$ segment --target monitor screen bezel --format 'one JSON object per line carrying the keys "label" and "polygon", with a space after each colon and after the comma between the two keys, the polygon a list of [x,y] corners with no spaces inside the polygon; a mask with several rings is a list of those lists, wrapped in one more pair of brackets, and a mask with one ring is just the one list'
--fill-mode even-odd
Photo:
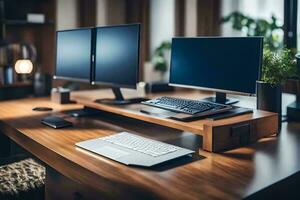
{"label": "monitor screen bezel", "polygon": [[[169,86],[179,87],[186,88],[197,89],[206,91],[219,92],[227,93],[231,94],[244,95],[254,95],[257,93],[247,93],[238,91],[228,90],[216,88],[203,87],[199,86],[189,85],[174,83],[171,82],[171,78],[172,56],[172,46],[171,49],[171,59],[170,63],[169,80]],[[259,60],[259,65],[258,82],[261,78],[262,63],[263,55],[263,41],[264,37],[262,36],[257,36],[237,37],[232,37],[212,36],[201,36],[199,37],[176,37],[172,38],[172,43],[173,45],[173,41],[177,39],[190,39],[213,38],[222,39],[226,38],[230,39],[235,38],[239,39],[244,38],[257,38],[261,39],[261,48],[260,46],[261,52]]]}
{"label": "monitor screen bezel", "polygon": [[[141,24],[139,23],[136,23],[132,24],[119,24],[119,25],[99,26],[94,28],[95,32],[95,44],[94,51],[93,53],[94,57],[93,61],[94,63],[92,71],[92,79],[91,84],[94,85],[101,85],[110,87],[123,88],[136,89],[137,87],[137,83],[139,82],[140,64],[140,53],[141,29]],[[136,75],[136,83],[135,85],[119,84],[111,82],[108,82],[96,81],[96,53],[97,35],[97,30],[100,29],[110,28],[117,27],[125,27],[133,26],[137,26],[138,28],[138,57],[136,65],[137,66]]]}
{"label": "monitor screen bezel", "polygon": [[[80,82],[87,83],[91,83],[92,81],[92,76],[91,78],[92,73],[93,61],[92,62],[93,54],[93,42],[94,38],[93,34],[94,28],[92,27],[86,27],[82,28],[69,29],[61,30],[57,30],[56,33],[56,37],[55,39],[56,43],[55,50],[56,48],[55,57],[55,69],[53,79],[56,80],[63,80]],[[78,78],[74,77],[61,76],[57,76],[57,46],[58,34],[64,32],[70,32],[75,31],[78,30],[90,30],[91,32],[91,41],[90,60],[90,67],[89,65],[90,70],[90,74],[89,79]]]}

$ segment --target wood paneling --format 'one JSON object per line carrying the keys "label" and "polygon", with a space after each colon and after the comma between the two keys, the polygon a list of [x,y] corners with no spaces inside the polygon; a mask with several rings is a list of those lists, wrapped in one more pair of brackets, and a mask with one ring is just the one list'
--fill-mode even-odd
{"label": "wood paneling", "polygon": [[143,80],[144,68],[144,63],[149,60],[150,60],[150,10],[150,0],[126,0],[126,17],[125,22],[128,23],[141,23],[141,34],[140,61],[140,69],[139,74],[140,80]]}
{"label": "wood paneling", "polygon": [[198,0],[197,3],[197,35],[202,36],[215,36],[219,35],[220,27],[220,19],[221,11],[220,4],[221,6],[220,0],[209,0],[211,1],[203,0]]}
{"label": "wood paneling", "polygon": [[175,36],[184,36],[185,34],[185,17],[186,13],[185,12],[185,8],[186,0],[176,0],[175,3]]}
{"label": "wood paneling", "polygon": [[[42,62],[41,66],[38,65],[34,67],[36,71],[38,67],[41,67],[42,72],[48,74],[54,75],[55,59],[55,27],[56,27],[55,23],[52,25],[44,26],[37,30],[36,37],[40,39],[39,40],[37,44],[39,46],[38,49],[38,53]],[[56,4],[48,0],[44,2],[39,5],[39,10],[41,10],[46,15],[48,19],[50,19],[54,22],[56,22]]]}
{"label": "wood paneling", "polygon": [[107,25],[123,24],[126,23],[126,1],[122,0],[107,0],[106,3],[106,15]]}
{"label": "wood paneling", "polygon": [[77,0],[78,18],[78,26],[81,27],[88,27],[95,26],[96,24],[96,0]]}
{"label": "wood paneling", "polygon": [[[199,141],[201,137],[190,133],[103,112],[100,116],[89,118],[73,118],[61,113],[61,111],[83,107],[75,104],[59,105],[51,102],[45,98],[0,102],[0,128],[4,134],[56,171],[49,171],[53,178],[54,188],[49,186],[48,191],[54,191],[66,196],[77,192],[84,195],[87,190],[92,197],[98,199],[226,199],[241,199],[257,192],[300,171],[300,123],[283,123],[280,137],[269,137],[249,146],[217,154],[199,150],[201,157],[196,157],[192,159],[176,165],[167,164],[159,167],[150,169],[134,167],[129,167],[97,155],[76,148],[74,143],[85,140],[105,136],[125,130],[148,137],[195,150],[199,149]],[[40,123],[41,118],[50,115],[59,115],[74,123],[74,127],[63,129],[53,129]],[[35,112],[31,109],[37,106],[49,106],[53,108],[53,112]],[[246,105],[252,105],[252,100],[245,100]]]}
{"label": "wood paneling", "polygon": [[296,95],[300,96],[300,80],[294,79],[290,79],[288,80],[287,80],[285,84],[283,86],[283,92],[292,94],[296,94]]}

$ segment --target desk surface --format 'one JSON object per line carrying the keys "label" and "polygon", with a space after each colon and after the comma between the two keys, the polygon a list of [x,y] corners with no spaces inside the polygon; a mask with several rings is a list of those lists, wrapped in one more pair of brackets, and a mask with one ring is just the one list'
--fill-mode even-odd
{"label": "desk surface", "polygon": [[[199,151],[204,158],[196,158],[179,166],[172,165],[151,169],[128,167],[105,158],[86,152],[75,147],[76,142],[108,135],[125,130],[159,140],[197,150],[201,137],[190,133],[142,122],[136,120],[105,113],[98,117],[77,119],[69,117],[60,112],[70,109],[80,108],[80,105],[58,105],[44,98],[0,102],[0,130],[9,137],[51,167],[70,179],[97,189],[107,196],[116,198],[157,199],[238,199],[248,196],[277,182],[295,173],[300,171],[300,123],[283,123],[282,130],[280,136],[265,138],[252,145],[218,154]],[[75,126],[71,128],[58,130],[47,127],[40,123],[41,118],[50,114],[57,114],[65,117],[74,122]],[[50,106],[55,109],[50,112],[35,112],[31,109],[37,106]]]}

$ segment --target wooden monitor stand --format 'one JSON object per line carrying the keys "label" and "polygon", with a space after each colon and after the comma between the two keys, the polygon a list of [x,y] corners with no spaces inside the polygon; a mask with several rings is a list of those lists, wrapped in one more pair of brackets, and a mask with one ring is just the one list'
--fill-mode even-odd
{"label": "wooden monitor stand", "polygon": [[[148,107],[148,106],[141,104],[136,104],[119,106],[95,103],[95,99],[104,98],[110,98],[112,95],[111,91],[107,90],[92,90],[88,91],[74,92],[71,98],[82,105],[118,115],[135,119],[155,124],[197,134],[202,136],[202,148],[207,151],[213,152],[222,151],[222,150],[234,148],[252,143],[263,137],[274,134],[278,132],[278,125],[277,121],[278,117],[276,113],[266,112],[267,111],[254,110],[254,112],[225,119],[217,120],[201,119],[189,122],[178,121],[173,119],[150,115],[140,112],[141,109]],[[153,98],[157,96],[167,96],[182,97],[192,99],[204,98],[212,94],[204,94],[197,91],[191,91],[187,91],[168,93],[164,93],[153,95],[149,95],[148,98]],[[243,104],[249,106],[249,101],[254,102],[246,98],[245,100],[240,102],[238,105],[242,106]]]}

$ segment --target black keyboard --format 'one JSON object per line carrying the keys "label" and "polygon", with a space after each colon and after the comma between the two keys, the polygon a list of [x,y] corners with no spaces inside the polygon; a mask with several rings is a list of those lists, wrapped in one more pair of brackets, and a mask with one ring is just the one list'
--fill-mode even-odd
{"label": "black keyboard", "polygon": [[169,97],[161,97],[154,99],[143,102],[141,103],[148,105],[157,107],[177,112],[184,113],[192,115],[194,115],[198,113],[202,113],[208,111],[212,111],[212,113],[216,113],[216,112],[224,110],[224,111],[228,110],[232,108],[231,106],[205,101],[193,100],[177,98]]}

